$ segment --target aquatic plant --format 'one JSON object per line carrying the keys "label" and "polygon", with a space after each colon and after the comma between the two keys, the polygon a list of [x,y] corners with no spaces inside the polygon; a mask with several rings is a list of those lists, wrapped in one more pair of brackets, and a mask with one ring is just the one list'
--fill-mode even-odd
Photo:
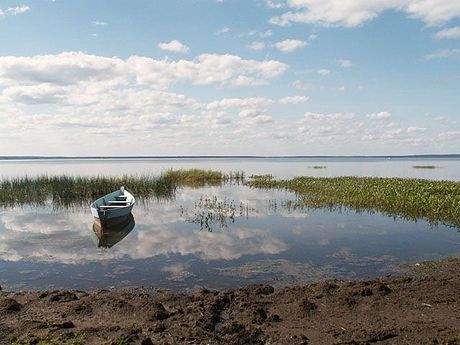
{"label": "aquatic plant", "polygon": [[168,170],[159,176],[132,176],[110,177],[100,176],[88,177],[63,175],[59,176],[49,176],[45,175],[33,177],[27,176],[0,180],[0,205],[7,206],[22,204],[32,204],[39,205],[50,202],[54,205],[68,207],[76,205],[84,205],[99,197],[124,186],[141,200],[152,198],[164,198],[169,199],[173,198],[178,187],[187,186],[197,187],[207,185],[219,185],[225,182],[234,181],[238,182],[244,180],[244,173],[238,172],[225,174],[218,171],[195,169],[187,170]]}
{"label": "aquatic plant", "polygon": [[176,185],[173,180],[166,176],[155,177],[143,176],[102,177],[102,176],[89,177],[71,176],[57,176],[19,177],[0,181],[0,204],[7,205],[11,205],[28,203],[33,204],[43,204],[51,200],[52,203],[64,206],[76,203],[86,203],[123,186],[127,186],[131,191],[141,198],[144,197],[152,197],[167,198],[172,197],[175,191]]}
{"label": "aquatic plant", "polygon": [[162,176],[172,180],[177,184],[192,187],[201,187],[207,185],[220,185],[223,183],[234,182],[239,183],[244,180],[244,173],[240,171],[225,173],[220,171],[199,169],[182,169],[176,170],[170,169],[165,172]]}
{"label": "aquatic plant", "polygon": [[234,223],[237,218],[242,217],[248,218],[249,212],[255,210],[242,202],[238,203],[232,200],[226,198],[222,200],[218,199],[217,196],[209,197],[203,195],[194,205],[193,209],[185,208],[181,206],[181,214],[186,217],[186,221],[200,225],[200,230],[205,230],[212,232],[215,227],[223,228],[227,228],[229,223]]}
{"label": "aquatic plant", "polygon": [[415,169],[435,169],[439,167],[432,165],[431,165],[416,165],[412,167]]}
{"label": "aquatic plant", "polygon": [[450,181],[438,181],[419,179],[360,177],[337,177],[331,178],[309,177],[299,177],[288,180],[279,180],[263,178],[251,178],[246,185],[256,188],[277,188],[289,190],[296,193],[300,204],[310,208],[322,208],[337,209],[346,208],[358,211],[381,212],[390,216],[399,217],[413,220],[424,219],[433,224],[439,223],[460,228],[460,182]]}

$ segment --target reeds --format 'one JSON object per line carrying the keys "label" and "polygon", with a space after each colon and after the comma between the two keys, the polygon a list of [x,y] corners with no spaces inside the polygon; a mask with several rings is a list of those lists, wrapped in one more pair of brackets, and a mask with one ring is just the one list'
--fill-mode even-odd
{"label": "reeds", "polygon": [[76,204],[85,204],[125,185],[137,197],[144,198],[152,197],[163,198],[169,198],[173,196],[176,188],[175,182],[167,176],[153,177],[144,176],[134,177],[130,176],[116,177],[104,177],[100,176],[90,177],[68,176],[56,176],[21,177],[0,181],[0,204],[8,206],[20,204],[43,204],[49,201],[56,205],[63,206],[68,206]]}
{"label": "reeds", "polygon": [[158,198],[164,198],[169,199],[174,197],[177,188],[183,186],[191,186],[218,185],[230,181],[242,181],[245,175],[240,172],[225,174],[217,171],[196,169],[188,170],[169,170],[158,176],[130,176],[114,177],[96,176],[92,177],[72,176],[54,176],[20,177],[0,180],[0,205],[9,206],[24,204],[32,204],[39,205],[50,202],[54,205],[68,207],[76,205],[84,205],[106,194],[124,186],[139,199]]}
{"label": "reeds", "polygon": [[278,188],[290,190],[297,194],[299,202],[306,207],[315,208],[326,208],[333,209],[346,208],[358,211],[381,212],[390,216],[414,220],[423,219],[435,224],[439,223],[460,228],[460,182],[448,181],[437,181],[418,179],[388,178],[353,177],[320,178],[316,177],[299,177],[289,180],[276,180],[264,177],[250,179],[246,184],[256,188]]}
{"label": "reeds", "polygon": [[205,230],[212,232],[215,227],[222,229],[228,227],[228,223],[235,223],[235,220],[242,217],[249,218],[249,212],[254,210],[242,202],[238,203],[232,200],[226,198],[222,200],[218,199],[217,196],[209,197],[205,196],[201,196],[198,202],[195,202],[193,209],[183,208],[181,206],[181,212],[188,222],[194,223],[200,225],[200,230]]}
{"label": "reeds", "polygon": [[182,169],[176,170],[170,169],[165,172],[162,176],[172,180],[177,184],[192,187],[201,187],[207,185],[219,185],[223,183],[234,182],[238,183],[243,182],[244,178],[244,173],[240,171],[225,173],[218,171],[213,170],[193,169]]}
{"label": "reeds", "polygon": [[436,169],[437,167],[433,165],[416,165],[412,167],[415,169]]}

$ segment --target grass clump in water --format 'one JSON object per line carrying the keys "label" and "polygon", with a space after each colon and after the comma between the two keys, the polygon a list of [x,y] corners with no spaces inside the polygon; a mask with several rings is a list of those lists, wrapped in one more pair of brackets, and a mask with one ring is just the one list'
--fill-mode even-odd
{"label": "grass clump in water", "polygon": [[172,180],[166,176],[155,177],[143,176],[104,177],[102,176],[91,177],[71,176],[61,175],[63,176],[52,176],[22,177],[4,180],[0,182],[0,204],[6,205],[27,204],[43,204],[50,200],[55,204],[63,206],[79,203],[83,204],[98,198],[103,195],[120,188],[120,186],[125,186],[137,196],[141,198],[145,198],[154,196],[161,198],[169,198],[173,196],[176,186]]}
{"label": "grass clump in water", "polygon": [[169,199],[174,197],[177,188],[183,186],[203,186],[207,184],[218,185],[228,181],[243,181],[244,174],[239,172],[226,174],[217,171],[196,169],[189,170],[169,170],[159,176],[130,176],[114,177],[96,176],[92,177],[72,176],[52,176],[22,177],[0,180],[0,205],[9,206],[24,204],[33,204],[37,205],[44,204],[50,201],[55,205],[67,207],[77,204],[84,205],[104,195],[120,188],[123,185],[139,199],[147,199],[152,197]]}
{"label": "grass clump in water", "polygon": [[244,179],[244,172],[234,172],[224,173],[220,171],[199,169],[182,169],[176,170],[170,169],[165,172],[162,176],[169,179],[173,181],[178,185],[184,186],[199,187],[207,185],[219,185],[226,182],[242,182]]}
{"label": "grass clump in water", "polygon": [[212,232],[214,228],[218,228],[222,229],[228,227],[228,223],[235,223],[235,220],[242,217],[249,218],[249,212],[255,210],[242,202],[238,203],[233,200],[230,200],[226,198],[222,200],[218,199],[217,196],[209,197],[202,195],[197,203],[196,201],[192,210],[181,207],[181,212],[188,222],[200,225],[200,230],[205,230]]}
{"label": "grass clump in water", "polygon": [[359,211],[380,212],[391,216],[414,220],[424,219],[433,224],[439,223],[460,228],[460,182],[448,181],[437,181],[418,179],[359,177],[340,177],[330,178],[308,177],[298,177],[290,180],[281,180],[252,178],[248,181],[248,185],[257,188],[278,188],[290,190],[297,194],[299,202],[307,207],[316,208],[326,208],[333,209],[346,208]]}
{"label": "grass clump in water", "polygon": [[439,167],[432,165],[431,165],[416,165],[412,167],[415,169],[435,169]]}

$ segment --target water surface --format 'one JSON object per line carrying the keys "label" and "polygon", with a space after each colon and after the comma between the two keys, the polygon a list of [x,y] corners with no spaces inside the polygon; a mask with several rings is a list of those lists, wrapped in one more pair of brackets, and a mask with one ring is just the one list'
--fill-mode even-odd
{"label": "water surface", "polygon": [[[254,158],[249,159],[235,158],[221,158],[169,159],[165,158],[137,159],[104,159],[54,160],[50,159],[42,160],[0,160],[0,177],[12,177],[27,174],[31,176],[43,174],[64,174],[89,176],[98,175],[149,174],[157,175],[168,169],[190,168],[213,169],[227,172],[238,170],[243,171],[247,174],[265,174],[269,173],[279,178],[291,178],[295,176],[368,176],[391,177],[411,177],[433,179],[460,180],[460,158],[414,158],[388,157],[386,158]],[[434,169],[414,169],[417,165],[421,166],[431,165],[437,167]],[[314,167],[325,167],[319,170]]]}
{"label": "water surface", "polygon": [[[279,286],[291,283],[309,282],[327,278],[364,278],[399,272],[398,265],[460,254],[460,232],[444,226],[432,227],[424,221],[415,222],[390,218],[380,214],[358,213],[346,210],[340,211],[301,209],[291,209],[284,207],[286,200],[295,200],[295,195],[286,191],[253,189],[240,185],[225,185],[221,187],[185,188],[178,191],[174,200],[152,200],[136,205],[133,211],[136,227],[111,248],[100,248],[92,227],[92,217],[87,207],[77,207],[67,210],[55,210],[51,204],[39,208],[28,206],[0,209],[0,285],[9,289],[48,289],[61,287],[83,289],[103,287],[150,286],[184,290],[200,287],[220,288],[242,286],[251,283],[266,283]],[[220,208],[222,217],[216,217]],[[211,212],[215,217],[209,220]]]}

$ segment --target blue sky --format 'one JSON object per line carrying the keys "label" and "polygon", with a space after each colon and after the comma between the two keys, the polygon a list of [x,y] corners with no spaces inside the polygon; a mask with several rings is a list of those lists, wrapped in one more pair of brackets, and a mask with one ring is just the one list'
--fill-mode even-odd
{"label": "blue sky", "polygon": [[460,4],[449,0],[255,0],[81,1],[59,0],[0,1],[0,131],[0,155],[154,155],[259,154],[268,155],[291,154],[385,154],[454,153],[460,150]]}

